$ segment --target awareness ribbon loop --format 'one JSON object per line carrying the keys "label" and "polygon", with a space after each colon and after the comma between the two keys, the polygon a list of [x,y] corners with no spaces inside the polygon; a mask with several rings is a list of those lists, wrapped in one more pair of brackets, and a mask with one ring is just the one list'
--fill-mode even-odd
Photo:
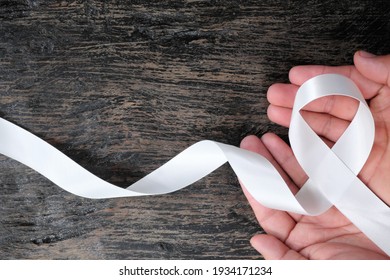
{"label": "awareness ribbon loop", "polygon": [[[305,82],[299,89],[295,99],[289,131],[289,138],[292,149],[297,159],[309,178],[296,195],[292,193],[278,172],[267,159],[255,153],[229,145],[208,140],[198,142],[186,149],[157,169],[125,189],[118,187],[99,178],[88,171],[46,142],[20,127],[0,118],[0,153],[16,160],[35,170],[63,189],[76,195],[93,199],[163,194],[178,190],[199,180],[228,161],[233,170],[250,194],[259,202],[267,207],[307,215],[320,215],[334,205],[369,238],[390,256],[390,208],[360,181],[357,176],[367,159],[373,144],[375,132],[374,121],[368,106],[356,85],[349,79],[343,76],[334,74],[323,74],[315,77]],[[359,101],[359,107],[349,126],[332,148],[328,147],[304,120],[300,112],[307,104],[319,98],[332,95],[341,95],[350,97]]]}

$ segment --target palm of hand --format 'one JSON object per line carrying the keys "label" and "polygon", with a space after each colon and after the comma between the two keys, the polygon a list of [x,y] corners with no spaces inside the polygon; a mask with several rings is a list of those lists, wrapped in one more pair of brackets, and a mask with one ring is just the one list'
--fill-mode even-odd
{"label": "palm of hand", "polygon": [[[294,214],[267,208],[257,202],[244,190],[260,224],[268,234],[255,236],[252,240],[252,245],[262,253],[265,258],[272,259],[388,259],[388,256],[384,253],[334,207],[330,209],[322,215],[313,217]],[[326,72],[340,73],[350,76],[360,87],[365,98],[370,99],[369,104],[375,121],[376,131],[374,145],[371,153],[359,176],[364,183],[386,203],[390,205],[390,190],[388,186],[390,179],[390,121],[390,90],[389,86],[368,80],[363,76],[352,66],[332,68],[326,67],[307,66],[297,68],[290,72],[290,77],[296,84],[275,84],[269,89],[268,98],[271,104],[268,111],[269,118],[279,124],[288,126],[290,119],[293,100],[299,85],[312,76]],[[330,145],[336,141],[353,117],[355,104],[351,99],[333,98],[329,100],[321,100],[316,104],[312,104],[303,115],[311,127]],[[279,171],[294,192],[306,181],[307,177],[293,155],[291,150],[280,138],[273,134],[265,134],[261,140],[251,135],[242,141],[242,147],[259,153],[268,158]]]}

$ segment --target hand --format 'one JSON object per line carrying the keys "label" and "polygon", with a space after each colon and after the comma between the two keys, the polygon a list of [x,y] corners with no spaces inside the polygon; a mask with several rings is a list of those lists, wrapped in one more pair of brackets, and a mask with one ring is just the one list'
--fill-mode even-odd
{"label": "hand", "polygon": [[[390,205],[390,56],[376,56],[359,50],[354,56],[354,66],[341,66],[337,67],[321,66],[299,66],[292,68],[289,74],[290,84],[275,84],[270,87],[267,94],[270,103],[267,114],[270,120],[283,126],[289,126],[294,98],[299,86],[311,77],[325,73],[337,73],[350,77],[358,86],[369,103],[375,122],[376,130],[374,144],[368,160],[359,174],[359,178],[378,196],[386,203]],[[387,255],[382,251],[334,207],[319,216],[306,216],[270,209],[260,205],[242,186],[260,224],[267,234],[256,235],[251,240],[251,244],[267,259],[390,259]],[[303,117],[318,135],[330,146],[334,144],[352,120],[358,104],[355,100],[345,97],[335,96],[319,99],[309,104],[302,113]],[[290,147],[276,135],[267,133],[260,139],[255,136],[247,136],[241,143],[241,147],[258,153],[269,159],[278,170],[289,186],[292,192],[296,193],[307,179],[306,175],[295,158]]]}

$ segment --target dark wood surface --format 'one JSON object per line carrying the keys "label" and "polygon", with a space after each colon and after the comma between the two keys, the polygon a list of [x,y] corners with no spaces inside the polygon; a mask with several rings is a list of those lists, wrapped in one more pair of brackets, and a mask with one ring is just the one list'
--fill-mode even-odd
{"label": "dark wood surface", "polygon": [[[289,67],[299,64],[352,64],[352,54],[360,48],[378,53],[390,53],[390,1],[234,1],[188,0],[184,1],[97,1],[0,0],[0,116],[25,128],[49,142],[96,175],[124,188],[162,164],[191,144],[201,139],[211,139],[235,145],[246,135],[273,131],[285,138],[286,130],[271,123],[266,116],[266,90],[271,83],[287,81]],[[0,259],[254,259],[262,257],[248,244],[250,237],[261,231],[233,173],[227,165],[191,186],[170,195],[104,200],[83,199],[67,193],[34,171],[4,156],[0,156]]]}

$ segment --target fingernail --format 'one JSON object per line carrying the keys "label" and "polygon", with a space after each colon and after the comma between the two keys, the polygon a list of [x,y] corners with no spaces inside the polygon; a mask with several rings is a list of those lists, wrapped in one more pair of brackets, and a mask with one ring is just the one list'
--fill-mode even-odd
{"label": "fingernail", "polygon": [[364,58],[372,58],[377,56],[373,54],[362,50],[360,52],[359,50],[359,55]]}

